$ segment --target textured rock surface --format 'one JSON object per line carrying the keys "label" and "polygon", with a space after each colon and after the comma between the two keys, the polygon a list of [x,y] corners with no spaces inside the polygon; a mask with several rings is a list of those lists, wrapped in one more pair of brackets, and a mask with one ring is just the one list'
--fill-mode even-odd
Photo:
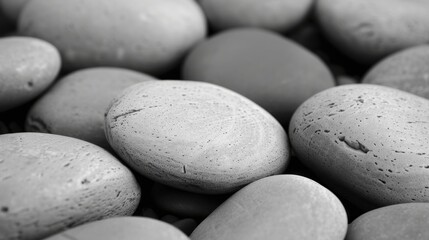
{"label": "textured rock surface", "polygon": [[429,99],[429,45],[422,45],[420,46],[412,47],[401,51],[387,57],[372,67],[363,79],[363,83],[377,84],[395,88],[415,94],[425,98]]}
{"label": "textured rock surface", "polygon": [[208,82],[223,86],[239,93],[257,103],[278,119],[284,126],[288,126],[290,118],[297,107],[308,98],[318,92],[335,85],[333,77],[324,63],[314,55],[297,44],[289,40],[271,32],[255,29],[234,29],[216,35],[194,48],[185,60],[182,71],[183,79]]}
{"label": "textured rock surface", "polygon": [[65,70],[74,70],[88,67],[109,66],[129,68],[152,74],[161,74],[174,67],[192,46],[205,37],[206,33],[206,27],[205,18],[200,8],[194,1],[184,0],[113,0],[109,1],[101,0],[69,0],[64,2],[55,0],[31,0],[20,15],[18,29],[20,34],[37,37],[49,41],[58,48],[62,56]]}
{"label": "textured rock surface", "polygon": [[26,119],[26,131],[44,132],[68,136],[78,138],[95,144],[107,149],[110,147],[106,139],[104,132],[104,115],[111,101],[126,88],[134,84],[156,79],[150,76],[130,70],[115,68],[103,68],[94,68],[86,69],[74,72],[57,81],[53,87],[39,99],[30,109]]}
{"label": "textured rock surface", "polygon": [[343,240],[347,230],[347,217],[344,207],[334,194],[316,182],[307,178],[295,175],[278,175],[264,178],[250,184],[237,192],[228,199],[200,224],[191,235],[191,240],[226,239],[232,240],[253,239],[267,239],[274,240],[278,239],[305,240]]}
{"label": "textured rock surface", "polygon": [[398,204],[376,209],[362,215],[353,221],[349,226],[346,240],[414,240],[429,239],[429,203],[407,203],[403,204]]}
{"label": "textured rock surface", "polygon": [[40,133],[17,133],[0,135],[0,193],[0,239],[39,239],[58,232],[69,227],[104,218],[121,215],[131,215],[136,209],[140,199],[140,188],[131,172],[113,156],[101,148],[92,144],[77,139],[56,135]]}
{"label": "textured rock surface", "polygon": [[362,84],[340,86],[329,89],[314,96],[301,105],[292,118],[289,133],[292,146],[298,158],[319,176],[322,181],[336,189],[336,192],[363,208],[368,208],[412,201],[425,202],[429,201],[429,166],[428,162],[429,154],[429,101],[425,99],[409,93],[395,89],[376,85]]}
{"label": "textured rock surface", "polygon": [[116,217],[114,218],[106,219],[85,224],[50,237],[45,240],[116,240],[120,239],[131,240],[178,240],[190,240],[187,236],[178,229],[168,224],[161,221],[148,218],[138,217]]}
{"label": "textured rock surface", "polygon": [[202,0],[200,2],[201,6],[205,13],[211,26],[217,30],[221,30],[240,27],[254,27],[267,29],[280,32],[284,32],[290,30],[304,20],[310,11],[313,1],[314,0],[303,0],[299,1],[289,0],[267,0],[263,1],[255,0]]}
{"label": "textured rock surface", "polygon": [[353,59],[362,63],[371,64],[392,53],[408,47],[429,42],[429,14],[426,13],[429,6],[429,2],[425,0],[405,1],[407,0],[380,0],[376,1],[358,0],[318,0],[315,5],[315,12],[318,21],[324,33],[336,47]]}
{"label": "textured rock surface", "polygon": [[222,87],[207,83],[187,81],[164,80],[140,83],[128,89],[114,101],[106,117],[106,135],[111,146],[131,167],[143,175],[161,183],[189,191],[201,193],[224,193],[233,191],[250,182],[266,176],[283,172],[289,160],[289,149],[287,135],[279,123],[262,108],[240,95]]}
{"label": "textured rock surface", "polygon": [[38,39],[26,37],[6,37],[0,39],[0,111],[5,111],[14,108],[27,102],[33,99],[42,93],[55,79],[60,69],[61,61],[59,54],[56,48],[47,42]]}

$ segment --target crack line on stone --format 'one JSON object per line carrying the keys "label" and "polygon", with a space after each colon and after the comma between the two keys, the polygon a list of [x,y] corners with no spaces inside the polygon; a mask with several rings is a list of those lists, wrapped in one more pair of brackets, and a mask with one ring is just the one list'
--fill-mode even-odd
{"label": "crack line on stone", "polygon": [[117,121],[118,118],[127,116],[128,115],[138,112],[144,109],[145,108],[140,108],[142,109],[133,109],[121,114],[114,117],[113,116],[114,121]]}

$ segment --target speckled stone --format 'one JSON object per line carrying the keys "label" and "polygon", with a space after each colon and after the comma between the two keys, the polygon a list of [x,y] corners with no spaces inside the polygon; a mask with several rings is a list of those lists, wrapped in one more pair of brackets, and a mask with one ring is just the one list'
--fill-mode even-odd
{"label": "speckled stone", "polygon": [[39,39],[27,37],[6,37],[0,39],[0,112],[14,108],[30,101],[38,96],[51,85],[60,70],[61,62],[60,56],[56,48],[49,43]]}
{"label": "speckled stone", "polygon": [[395,88],[409,92],[420,96],[429,99],[429,45],[422,45],[405,49],[387,57],[372,67],[363,79],[363,83],[377,84]]}
{"label": "speckled stone", "polygon": [[22,12],[19,19],[18,30],[20,34],[37,37],[50,42],[58,48],[63,58],[65,70],[75,70],[90,67],[104,66],[123,67],[141,71],[153,75],[165,73],[178,64],[190,48],[206,36],[206,22],[202,11],[196,2],[187,0],[90,0],[69,0],[65,1],[49,0],[31,0]]}
{"label": "speckled stone", "polygon": [[319,176],[321,180],[345,198],[365,209],[399,203],[416,201],[421,202],[429,201],[429,166],[428,162],[429,152],[429,101],[418,96],[392,88],[377,85],[363,84],[353,84],[332,88],[315,95],[301,105],[292,118],[289,133],[292,146],[298,158]]}
{"label": "speckled stone", "polygon": [[70,227],[96,220],[115,216],[130,215],[135,211],[140,199],[140,188],[131,172],[120,161],[100,147],[77,139],[57,135],[40,133],[17,133],[0,135],[0,193],[0,239],[32,240],[40,239]]}
{"label": "speckled stone", "polygon": [[191,240],[210,240],[219,239],[240,240],[244,239],[253,240],[267,239],[274,240],[281,240],[285,239],[292,240],[343,240],[347,230],[347,216],[344,208],[340,201],[334,194],[318,183],[307,178],[295,175],[278,175],[264,178],[250,184],[237,192],[228,199],[201,223],[191,234]]}
{"label": "speckled stone", "polygon": [[310,11],[314,0],[303,0],[299,1],[289,0],[266,0],[262,1],[258,0],[201,0],[200,3],[203,10],[210,24],[214,29],[219,30],[241,27],[251,27],[262,28],[280,32],[286,32],[299,24],[306,18]]}
{"label": "speckled stone", "polygon": [[104,115],[108,108],[111,101],[126,88],[138,83],[145,81],[155,80],[155,78],[145,74],[130,70],[117,68],[99,67],[101,68],[90,68],[74,72],[57,81],[54,86],[39,99],[36,102],[30,109],[26,119],[26,130],[30,131],[51,133],[78,138],[95,144],[107,149],[110,147],[104,133]]}
{"label": "speckled stone", "polygon": [[150,219],[152,218],[134,217],[113,217],[115,218],[106,219],[85,224],[68,230],[45,239],[46,240],[71,240],[69,239],[78,240],[119,240],[117,239],[132,240],[190,240],[185,234],[175,227],[171,225],[158,220]]}
{"label": "speckled stone", "polygon": [[331,42],[344,53],[358,62],[366,64],[373,64],[388,55],[405,48],[429,42],[429,2],[425,0],[405,1],[407,0],[380,0],[376,1],[360,0],[318,0],[315,5],[315,13],[317,21],[320,25],[324,33]]}
{"label": "speckled stone", "polygon": [[164,81],[151,81],[140,83],[128,89],[114,101],[106,116],[106,133],[109,143],[116,152],[128,165],[141,174],[160,183],[188,191],[200,193],[224,193],[231,192],[253,181],[266,176],[283,172],[289,160],[289,148],[287,136],[280,124],[267,112],[241,95],[222,87],[207,83],[188,81],[162,80]]}
{"label": "speckled stone", "polygon": [[316,56],[292,41],[272,32],[258,29],[249,29],[236,29],[222,32],[201,43],[191,51],[185,60],[182,70],[182,79],[208,82],[223,86],[241,94],[263,107],[281,122],[283,126],[287,126],[292,114],[301,103],[316,93],[335,85],[333,77],[326,65]]}
{"label": "speckled stone", "polygon": [[349,226],[346,240],[416,240],[429,239],[429,203],[406,203],[402,204],[391,205],[373,210],[362,215],[353,221]]}

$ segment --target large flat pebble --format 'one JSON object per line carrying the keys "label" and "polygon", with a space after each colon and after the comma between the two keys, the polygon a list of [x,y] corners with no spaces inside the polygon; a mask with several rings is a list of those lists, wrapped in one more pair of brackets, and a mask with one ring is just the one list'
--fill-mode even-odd
{"label": "large flat pebble", "polygon": [[6,37],[0,39],[0,112],[14,108],[30,101],[37,97],[53,83],[61,67],[61,60],[57,49],[51,44],[45,41],[39,39],[27,37]]}
{"label": "large flat pebble", "polygon": [[297,107],[304,101],[316,93],[335,85],[333,77],[325,64],[316,56],[299,45],[275,33],[258,29],[249,29],[245,28],[225,31],[213,36],[200,44],[192,50],[185,60],[182,70],[182,79],[201,81],[217,84],[237,92],[250,99],[264,108],[280,121],[286,127],[291,117]]}
{"label": "large flat pebble", "polygon": [[375,1],[361,0],[317,0],[315,6],[315,13],[317,21],[327,37],[335,46],[351,58],[361,63],[368,64],[373,64],[388,55],[405,48],[426,43],[429,41],[429,2],[425,0],[405,1],[407,0],[379,0]]}
{"label": "large flat pebble", "polygon": [[366,74],[363,78],[362,83],[376,84],[395,88],[412,93],[425,98],[429,99],[429,45],[420,45],[414,47],[408,48],[388,56],[373,66]]}
{"label": "large flat pebble", "polygon": [[190,240],[187,236],[178,229],[171,225],[158,220],[141,217],[116,217],[98,221],[92,222],[63,232],[45,239],[46,240],[120,240]]}
{"label": "large flat pebble", "polygon": [[325,183],[332,187],[339,194],[364,209],[399,203],[412,202],[428,202],[429,198],[429,101],[416,95],[392,88],[377,85],[363,84],[351,84],[328,89],[314,96],[302,104],[293,116],[289,130],[289,134],[292,146],[296,153],[297,157]]}
{"label": "large flat pebble", "polygon": [[293,240],[343,240],[347,230],[347,217],[344,207],[334,194],[316,182],[307,178],[295,175],[278,175],[264,178],[250,184],[237,192],[228,199],[201,223],[191,234],[191,240],[213,240],[217,239],[240,240],[244,239],[253,240],[267,239],[274,240],[288,239]]}
{"label": "large flat pebble", "polygon": [[111,149],[104,134],[104,115],[111,101],[126,88],[135,84],[145,81],[155,80],[155,78],[145,74],[130,70],[110,67],[101,67],[80,70],[72,73],[60,79],[40,98],[31,107],[26,118],[25,131],[44,132],[68,136],[78,138],[95,144],[107,149]]}
{"label": "large flat pebble", "polygon": [[362,215],[353,221],[349,226],[346,240],[418,240],[429,239],[429,203],[406,203],[402,204],[391,205],[373,210]]}
{"label": "large flat pebble", "polygon": [[18,133],[0,135],[0,146],[0,239],[15,240],[37,240],[59,232],[67,228],[100,219],[116,216],[131,215],[136,209],[140,199],[140,188],[131,172],[119,160],[103,149],[97,146],[81,140],[57,135],[40,133]]}
{"label": "large flat pebble", "polygon": [[40,38],[52,43],[60,50],[65,70],[75,70],[90,67],[104,66],[123,67],[141,71],[150,74],[161,74],[167,72],[172,68],[177,65],[191,47],[206,36],[206,22],[202,11],[194,1],[186,0],[96,0],[69,0],[65,1],[49,0],[31,0],[23,10],[19,18],[18,31],[21,34]]}
{"label": "large flat pebble", "polygon": [[281,125],[267,112],[246,98],[225,88],[208,83],[187,81],[164,80],[143,82],[129,88],[113,102],[106,116],[106,134],[110,144],[116,152],[128,165],[141,174],[158,182],[192,192],[203,193],[225,193],[234,191],[251,182],[266,176],[281,173],[285,170],[289,160],[289,148],[287,136]]}

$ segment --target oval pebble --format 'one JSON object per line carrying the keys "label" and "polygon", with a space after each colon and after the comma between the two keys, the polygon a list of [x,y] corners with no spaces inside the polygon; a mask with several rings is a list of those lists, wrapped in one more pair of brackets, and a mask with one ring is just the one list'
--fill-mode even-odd
{"label": "oval pebble", "polygon": [[369,209],[381,206],[414,201],[423,202],[429,201],[429,151],[429,101],[418,96],[392,88],[377,85],[363,84],[352,84],[332,88],[315,95],[301,105],[292,118],[289,130],[290,141],[297,157],[314,172],[325,183],[336,192],[363,209]]}
{"label": "oval pebble", "polygon": [[343,240],[347,230],[347,216],[344,208],[339,199],[331,192],[316,182],[307,178],[295,175],[278,175],[264,178],[251,183],[234,194],[205,219],[191,234],[191,240],[222,239],[236,240],[249,239],[267,239],[274,240],[278,239],[303,240],[309,239],[328,240]]}
{"label": "oval pebble", "polygon": [[54,86],[39,99],[35,103],[30,109],[26,119],[26,131],[44,132],[68,136],[78,138],[95,144],[107,149],[110,147],[106,139],[104,132],[104,115],[111,101],[126,88],[134,84],[156,79],[148,75],[130,70],[124,69],[103,67],[105,68],[93,68],[77,71],[70,74],[57,81]]}
{"label": "oval pebble", "polygon": [[259,178],[284,172],[289,159],[289,148],[287,136],[280,124],[262,108],[240,95],[222,87],[207,83],[188,81],[163,80],[165,81],[151,81],[140,83],[128,89],[114,101],[106,117],[106,134],[110,144],[118,155],[131,167],[142,175],[160,183],[192,192],[218,194],[231,192]]}
{"label": "oval pebble", "polygon": [[208,195],[200,194],[189,192],[166,186],[161,184],[155,183],[152,188],[151,193],[150,193],[152,201],[157,208],[170,213],[175,214],[179,216],[186,217],[205,218],[225,200],[229,195]]}
{"label": "oval pebble", "polygon": [[164,73],[177,65],[191,47],[206,36],[206,27],[205,18],[197,3],[189,0],[96,0],[69,0],[64,2],[55,0],[32,0],[23,10],[19,19],[18,30],[19,34],[37,37],[50,42],[58,48],[63,58],[65,70],[75,70],[90,67],[104,66],[123,67],[141,71],[153,75]]}
{"label": "oval pebble", "polygon": [[100,147],[77,139],[57,135],[40,133],[17,133],[0,135],[0,193],[0,239],[35,240],[57,233],[67,228],[103,218],[125,215],[130,215],[136,210],[140,197],[140,188],[131,172],[120,161]]}
{"label": "oval pebble", "polygon": [[30,0],[0,0],[0,6],[2,11],[7,18],[15,23],[17,22],[20,14],[22,10],[29,1],[30,3]]}
{"label": "oval pebble", "polygon": [[356,61],[366,64],[373,64],[388,55],[405,48],[429,42],[429,16],[428,12],[429,6],[429,2],[425,0],[408,1],[400,0],[380,0],[376,1],[358,0],[318,0],[315,5],[315,12],[316,18],[321,28],[329,40],[344,53]]}
{"label": "oval pebble", "polygon": [[304,0],[300,1],[286,0],[267,0],[263,1],[253,0],[201,0],[200,3],[203,10],[210,24],[214,29],[219,30],[241,27],[254,27],[267,29],[280,32],[285,32],[292,29],[304,20],[309,13],[314,0]]}
{"label": "oval pebble", "polygon": [[372,67],[368,72],[363,79],[363,83],[377,84],[395,88],[412,93],[425,98],[429,99],[429,45],[422,45],[409,48],[406,49],[391,55],[387,57]]}
{"label": "oval pebble", "polygon": [[158,220],[150,219],[152,218],[136,217],[115,217],[93,222],[73,228],[45,239],[46,240],[117,240],[119,239],[128,240],[190,240],[182,231],[171,225]]}
{"label": "oval pebble", "polygon": [[320,59],[294,42],[274,33],[257,29],[233,29],[216,35],[194,48],[185,60],[182,71],[182,79],[208,82],[223,86],[241,94],[263,107],[281,122],[283,126],[287,126],[291,116],[297,107],[308,98],[318,92],[335,85],[332,74]]}
{"label": "oval pebble", "polygon": [[349,225],[346,240],[416,240],[429,239],[429,220],[429,203],[405,203],[401,204],[391,205],[373,210],[362,215],[356,219]]}
{"label": "oval pebble", "polygon": [[41,94],[46,89],[50,86],[55,79],[60,69],[61,61],[59,54],[56,48],[49,43],[38,39],[27,37],[6,37],[0,39],[0,112],[14,108],[28,102]]}

